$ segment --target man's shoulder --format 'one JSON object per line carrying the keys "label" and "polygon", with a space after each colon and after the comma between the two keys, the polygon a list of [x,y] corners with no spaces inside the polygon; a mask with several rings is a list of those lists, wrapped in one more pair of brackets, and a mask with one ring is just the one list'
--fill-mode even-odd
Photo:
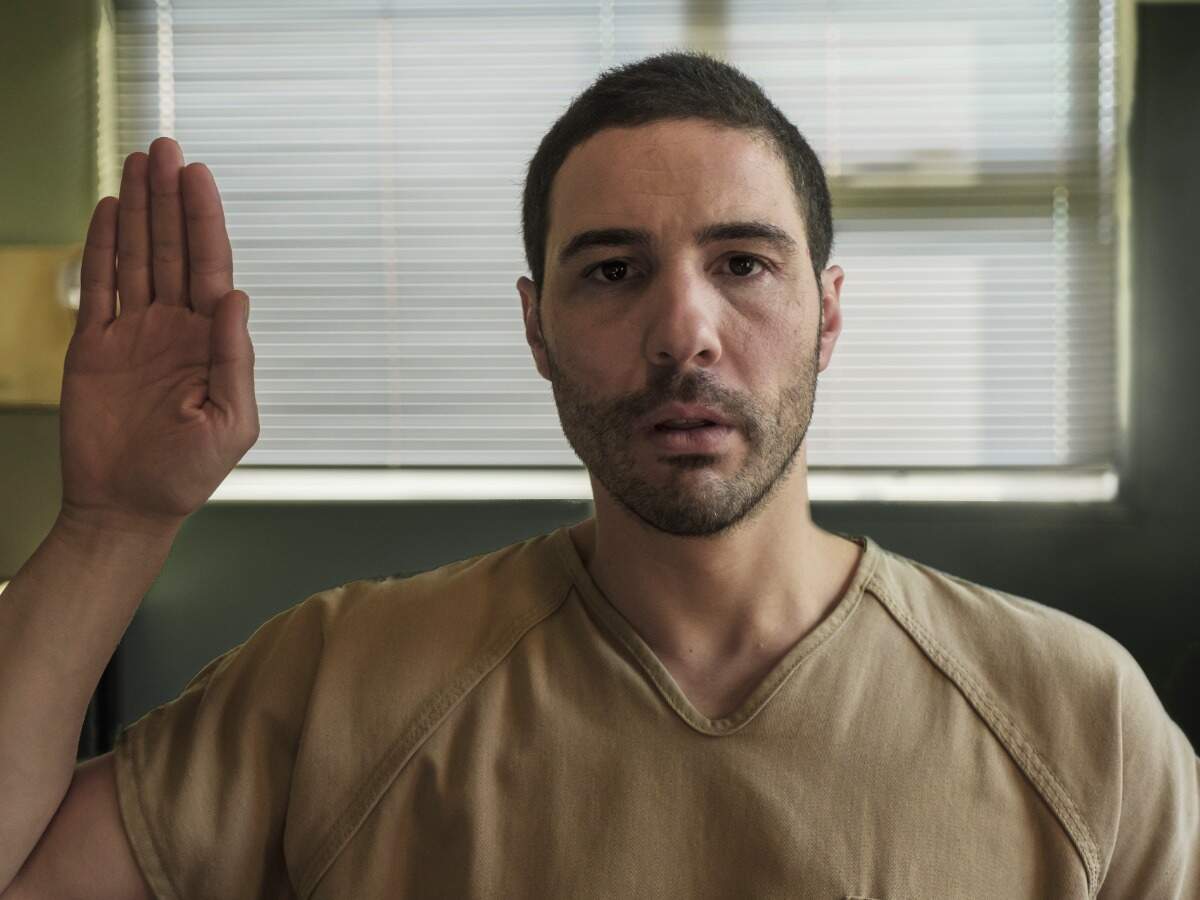
{"label": "man's shoulder", "polygon": [[1106,696],[1114,685],[1113,678],[1137,663],[1123,645],[1100,628],[1065,611],[1027,597],[984,585],[885,550],[882,563],[877,569],[869,587],[924,650],[949,659],[983,683],[1012,682],[1015,675],[1039,697],[1048,685],[1041,678],[1052,678],[1055,690],[1096,690]]}
{"label": "man's shoulder", "polygon": [[551,535],[544,534],[422,571],[353,581],[325,593],[321,600],[333,608],[325,637],[324,664],[339,685],[350,685],[366,696],[400,680],[410,684],[422,679],[425,691],[436,691],[441,679],[451,679],[465,667],[487,666],[492,658],[560,606],[570,588],[570,576],[556,558]]}
{"label": "man's shoulder", "polygon": [[419,641],[444,628],[468,644],[472,635],[484,634],[511,621],[546,612],[561,602],[570,583],[569,573],[558,563],[551,545],[553,535],[541,535],[427,569],[354,580],[315,594],[305,602],[326,607],[328,651],[360,646],[386,634],[391,645],[407,640]]}
{"label": "man's shoulder", "polygon": [[570,576],[556,558],[551,535],[543,535],[421,572],[352,581],[306,600],[328,607],[322,652],[306,714],[295,771],[297,790],[289,819],[299,859],[326,853],[331,836],[350,833],[405,763],[467,695],[518,645],[522,637],[562,606],[570,587]]}
{"label": "man's shoulder", "polygon": [[1071,614],[1036,601],[962,578],[900,555],[886,552],[869,588],[930,660],[955,686],[997,738],[1067,831],[1093,881],[1100,876],[1105,849],[1114,837],[1119,811],[1125,752],[1145,729],[1131,730],[1131,715],[1167,716],[1141,668],[1125,647],[1101,629]]}

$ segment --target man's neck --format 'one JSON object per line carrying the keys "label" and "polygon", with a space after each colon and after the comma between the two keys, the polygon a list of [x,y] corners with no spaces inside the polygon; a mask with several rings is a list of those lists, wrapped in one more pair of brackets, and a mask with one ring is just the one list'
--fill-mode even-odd
{"label": "man's neck", "polygon": [[796,505],[772,504],[775,510],[789,509],[791,521],[773,520],[768,511],[733,534],[715,539],[682,538],[661,533],[648,534],[643,522],[630,527],[618,517],[629,512],[597,502],[597,515],[569,530],[592,580],[665,664],[700,672],[736,661],[775,658],[817,626],[840,599],[855,573],[862,550],[858,545],[817,528],[808,516],[806,496],[803,517],[795,516]]}

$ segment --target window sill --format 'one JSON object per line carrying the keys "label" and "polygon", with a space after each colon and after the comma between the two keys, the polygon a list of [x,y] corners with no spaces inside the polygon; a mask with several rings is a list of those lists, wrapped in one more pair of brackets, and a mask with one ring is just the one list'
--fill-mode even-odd
{"label": "window sill", "polygon": [[[236,468],[211,496],[209,503],[340,502],[528,500],[592,501],[591,481],[584,468],[381,468],[375,467],[317,468],[248,466]],[[1112,503],[1117,497],[1119,478],[1112,466],[1091,468],[1001,469],[980,470],[812,468],[807,475],[811,502],[887,502]]]}

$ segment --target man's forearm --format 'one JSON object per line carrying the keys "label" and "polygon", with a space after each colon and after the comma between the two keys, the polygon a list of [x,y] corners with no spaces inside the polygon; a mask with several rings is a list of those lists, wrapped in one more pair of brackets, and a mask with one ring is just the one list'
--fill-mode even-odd
{"label": "man's forearm", "polygon": [[71,784],[84,716],[99,680],[144,595],[160,573],[178,529],[90,526],[60,516],[43,542],[0,595],[0,893],[12,881],[48,825]]}

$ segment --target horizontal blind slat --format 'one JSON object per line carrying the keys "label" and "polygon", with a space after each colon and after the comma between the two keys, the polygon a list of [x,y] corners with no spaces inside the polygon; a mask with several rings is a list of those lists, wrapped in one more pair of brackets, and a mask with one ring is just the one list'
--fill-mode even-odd
{"label": "horizontal blind slat", "polygon": [[[223,193],[239,287],[251,294],[262,434],[246,465],[579,465],[558,424],[552,391],[534,370],[512,282],[525,268],[519,218],[524,167],[545,130],[600,69],[688,43],[683,0],[651,2],[297,0],[284,4],[255,0],[118,0],[120,148],[142,151],[158,133],[174,133],[190,158],[209,164]],[[729,60],[758,81],[813,145],[825,166],[836,206],[834,259],[845,271],[843,329],[832,365],[822,374],[809,439],[809,465],[954,466],[1061,465],[1106,462],[1113,452],[1116,415],[1112,189],[1114,136],[1112,3],[1040,0],[830,3],[728,0],[723,36]]]}

